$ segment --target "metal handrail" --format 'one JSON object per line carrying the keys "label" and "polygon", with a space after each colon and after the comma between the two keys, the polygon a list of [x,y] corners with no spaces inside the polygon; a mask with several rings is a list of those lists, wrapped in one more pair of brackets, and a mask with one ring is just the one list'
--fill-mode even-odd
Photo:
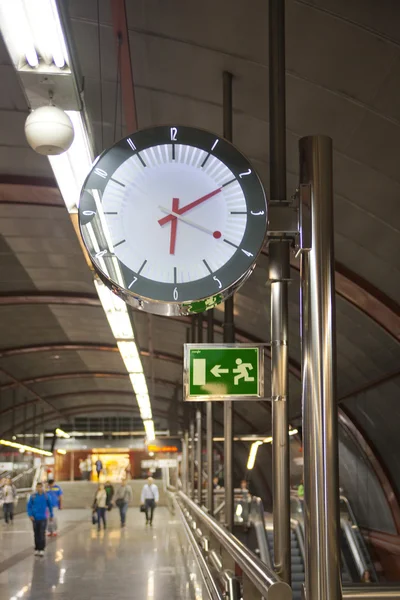
{"label": "metal handrail", "polygon": [[244,546],[238,539],[225,529],[212,517],[206,513],[183,493],[178,491],[177,497],[188,509],[208,530],[216,539],[235,562],[247,576],[261,594],[269,600],[279,599],[282,600],[291,600],[292,596],[292,591],[289,585],[281,581],[277,575],[264,563]]}
{"label": "metal handrail", "polygon": [[358,525],[355,515],[346,496],[340,494],[340,502],[344,502],[348,515],[349,515],[351,524],[347,530],[348,536],[352,536],[352,545],[356,547],[358,558],[357,563],[359,563],[358,568],[360,572],[360,566],[364,571],[360,573],[361,577],[366,570],[370,571],[374,581],[378,582],[378,577],[372,560],[363,536]]}
{"label": "metal handrail", "polygon": [[270,552],[268,545],[265,527],[264,508],[261,498],[257,497],[253,497],[251,502],[250,521],[254,528],[256,533],[258,545],[260,553],[260,557],[263,562],[268,565],[269,568],[272,568]]}
{"label": "metal handrail", "polygon": [[193,533],[190,528],[185,519],[181,508],[177,502],[177,507],[181,514],[181,520],[183,524],[186,535],[193,549],[194,554],[205,584],[212,600],[222,600],[222,597],[215,583],[209,568],[199,548]]}
{"label": "metal handrail", "polygon": [[363,599],[368,600],[379,600],[383,599],[400,600],[400,587],[386,586],[371,584],[366,584],[362,586],[347,587],[343,588],[343,600],[359,600]]}

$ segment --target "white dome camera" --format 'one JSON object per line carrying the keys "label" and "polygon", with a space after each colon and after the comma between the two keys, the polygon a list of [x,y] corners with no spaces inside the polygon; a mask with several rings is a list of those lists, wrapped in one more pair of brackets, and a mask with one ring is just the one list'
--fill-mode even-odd
{"label": "white dome camera", "polygon": [[44,155],[56,155],[61,154],[69,149],[74,139],[74,131],[72,123],[67,114],[61,109],[55,106],[51,105],[38,108],[31,113],[28,117],[25,124],[25,132],[26,138],[30,146],[38,153]]}

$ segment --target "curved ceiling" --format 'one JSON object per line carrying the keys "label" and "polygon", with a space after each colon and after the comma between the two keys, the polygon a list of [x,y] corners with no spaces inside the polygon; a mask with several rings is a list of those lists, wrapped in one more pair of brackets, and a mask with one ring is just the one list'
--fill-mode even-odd
{"label": "curved ceiling", "polygon": [[[399,4],[394,0],[287,0],[287,189],[294,192],[298,179],[298,138],[320,132],[334,138],[334,175],[339,399],[370,439],[400,490],[399,467],[392,457],[400,451],[394,424],[399,417],[400,263],[400,174],[397,163],[400,152],[400,61]],[[74,230],[54,182],[48,161],[28,148],[23,131],[28,106],[0,38],[0,71],[3,83],[0,114],[0,433],[46,421],[46,426],[80,415],[117,413],[129,416],[137,412],[135,399]],[[222,71],[233,72],[234,142],[252,160],[268,190],[268,12],[264,2],[258,0],[250,6],[238,0],[196,4],[175,0],[174,9],[158,0],[126,0],[130,50],[123,44],[125,70],[130,63],[135,87],[137,120],[140,128],[165,123],[180,123],[222,132]],[[112,144],[115,137],[128,133],[124,122],[132,120],[135,108],[124,95],[124,106],[115,105],[117,66],[115,26],[109,0],[68,0],[69,24],[84,79],[84,101],[92,123],[97,152]],[[188,319],[170,319],[134,313],[133,317],[158,427],[168,427],[172,406],[181,414],[182,348],[189,326]],[[235,297],[235,317],[239,340],[269,340],[268,253],[264,252],[252,277]],[[293,424],[300,418],[299,272],[294,258],[290,291],[290,413]],[[260,403],[236,404],[235,429],[240,433],[270,430],[270,406]],[[221,340],[223,308],[216,310],[215,341]],[[222,423],[220,406],[215,417]],[[367,400],[360,406],[360,393]],[[269,380],[267,360],[266,385]]]}

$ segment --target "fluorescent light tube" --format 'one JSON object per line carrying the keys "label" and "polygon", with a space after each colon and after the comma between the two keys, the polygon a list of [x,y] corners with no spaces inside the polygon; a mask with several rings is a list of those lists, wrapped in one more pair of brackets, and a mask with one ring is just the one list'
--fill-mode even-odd
{"label": "fluorescent light tube", "polygon": [[247,465],[247,470],[252,470],[254,466],[258,450],[258,447],[264,443],[261,441],[257,441],[253,443],[252,443],[249,454]]}
{"label": "fluorescent light tube", "polygon": [[11,441],[0,439],[0,445],[2,445],[12,447],[20,450],[21,451],[28,451],[33,453],[40,454],[46,456],[52,456],[54,455],[50,452],[37,448]]}
{"label": "fluorescent light tube", "polygon": [[148,443],[150,441],[154,441],[155,439],[155,433],[154,424],[152,420],[144,420],[144,425],[147,439]]}

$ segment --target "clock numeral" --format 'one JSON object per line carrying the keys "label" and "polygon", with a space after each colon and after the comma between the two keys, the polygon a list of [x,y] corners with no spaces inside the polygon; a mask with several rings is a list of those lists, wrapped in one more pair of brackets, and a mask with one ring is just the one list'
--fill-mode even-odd
{"label": "clock numeral", "polygon": [[128,144],[133,151],[136,151],[136,147],[132,140],[129,138],[126,140]]}
{"label": "clock numeral", "polygon": [[211,151],[213,151],[217,145],[219,141],[219,139],[217,139],[214,143],[211,149]]}
{"label": "clock numeral", "polygon": [[173,296],[174,300],[178,300],[178,290],[176,286],[173,291]]}
{"label": "clock numeral", "polygon": [[104,179],[107,178],[108,174],[105,170],[99,168],[95,168],[94,171],[95,174]]}
{"label": "clock numeral", "polygon": [[106,253],[107,255],[108,250],[106,249],[105,249],[101,251],[97,253],[96,252],[95,258],[100,258],[104,256]]}
{"label": "clock numeral", "polygon": [[134,277],[133,281],[128,285],[129,290],[138,280],[138,277]]}
{"label": "clock numeral", "polygon": [[170,130],[171,141],[177,141],[177,128],[175,127],[171,127]]}
{"label": "clock numeral", "polygon": [[250,252],[247,251],[243,249],[241,249],[244,254],[249,257],[253,257],[254,255]]}
{"label": "clock numeral", "polygon": [[215,276],[214,275],[213,280],[217,282],[219,290],[220,289],[222,288],[222,284],[220,280]]}
{"label": "clock numeral", "polygon": [[85,216],[92,216],[96,214],[96,211],[90,210],[85,210],[81,213]]}
{"label": "clock numeral", "polygon": [[265,214],[265,211],[261,211],[257,212],[251,211],[251,215],[256,216],[261,216]]}
{"label": "clock numeral", "polygon": [[240,174],[239,175],[240,178],[242,178],[242,177],[250,175],[252,173],[251,169],[247,169],[249,170]]}

